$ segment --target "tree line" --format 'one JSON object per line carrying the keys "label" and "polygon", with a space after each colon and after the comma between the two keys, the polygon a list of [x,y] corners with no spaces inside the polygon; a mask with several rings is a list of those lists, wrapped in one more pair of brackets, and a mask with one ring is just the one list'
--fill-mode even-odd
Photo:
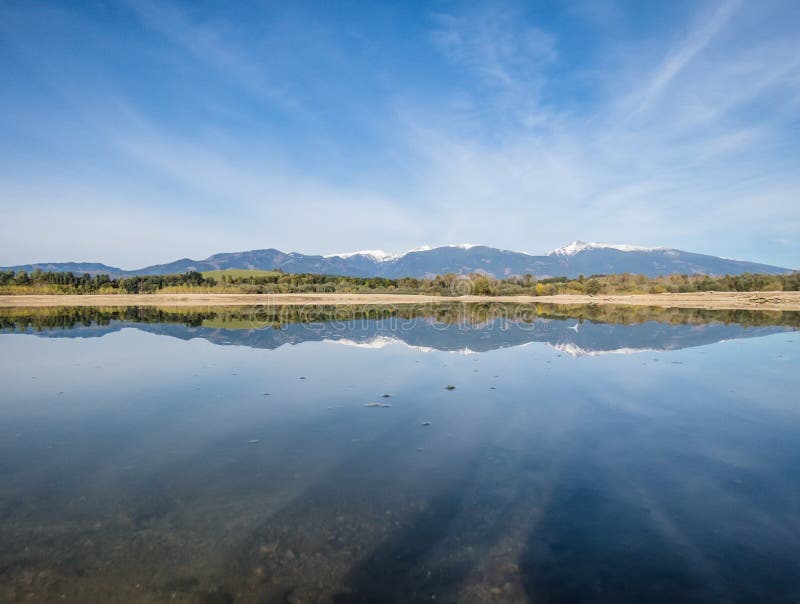
{"label": "tree line", "polygon": [[189,288],[204,286],[214,286],[216,282],[205,279],[201,273],[192,271],[183,274],[163,275],[152,275],[118,278],[113,278],[105,274],[91,275],[87,273],[80,275],[69,272],[48,272],[37,269],[30,273],[24,271],[0,271],[0,293],[43,293],[66,294],[102,294],[125,293],[132,294],[155,293],[172,287]]}
{"label": "tree line", "polygon": [[0,271],[0,294],[120,294],[181,293],[248,293],[252,294],[311,293],[400,293],[454,296],[465,294],[492,296],[510,295],[603,294],[629,294],[701,292],[706,291],[800,291],[800,272],[784,275],[746,274],[718,276],[676,274],[656,277],[633,274],[595,275],[575,278],[555,277],[538,279],[531,274],[498,279],[476,273],[465,275],[448,274],[424,278],[354,277],[306,273],[300,274],[280,272],[224,275],[216,277],[192,271],[183,274],[153,275],[113,278],[109,276],[35,270],[30,273],[23,271]]}

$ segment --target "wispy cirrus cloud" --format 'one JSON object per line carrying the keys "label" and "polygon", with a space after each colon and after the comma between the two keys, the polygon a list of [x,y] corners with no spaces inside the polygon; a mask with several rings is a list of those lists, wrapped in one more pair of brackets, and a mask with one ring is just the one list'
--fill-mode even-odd
{"label": "wispy cirrus cloud", "polygon": [[452,60],[474,70],[489,83],[510,87],[517,87],[524,82],[528,87],[539,79],[541,70],[557,59],[556,36],[540,28],[526,23],[524,11],[519,6],[495,4],[474,7],[462,14],[439,13],[432,16],[435,25],[431,32],[431,38],[437,47]]}
{"label": "wispy cirrus cloud", "polygon": [[631,101],[633,115],[639,114],[647,110],[665,90],[669,85],[686,67],[714,38],[727,24],[741,3],[741,0],[724,0],[707,15],[703,14],[697,18],[697,24],[689,33],[675,48],[671,49],[652,75],[644,88],[636,92]]}
{"label": "wispy cirrus cloud", "polygon": [[201,63],[221,73],[228,81],[267,102],[293,107],[297,104],[286,85],[272,76],[267,53],[268,46],[263,38],[256,46],[243,47],[239,38],[244,33],[235,27],[220,21],[203,21],[192,19],[180,5],[167,2],[152,2],[147,0],[125,2],[125,6],[138,17],[144,26],[164,37],[168,41],[192,55]]}

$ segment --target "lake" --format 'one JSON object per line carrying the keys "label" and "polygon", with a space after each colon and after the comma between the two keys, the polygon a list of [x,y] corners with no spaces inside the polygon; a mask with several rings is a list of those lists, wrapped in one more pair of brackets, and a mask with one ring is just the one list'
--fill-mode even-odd
{"label": "lake", "polygon": [[21,602],[798,602],[800,591],[800,314],[622,308],[476,305],[431,307],[176,309],[128,308],[17,309],[0,311],[0,601]]}

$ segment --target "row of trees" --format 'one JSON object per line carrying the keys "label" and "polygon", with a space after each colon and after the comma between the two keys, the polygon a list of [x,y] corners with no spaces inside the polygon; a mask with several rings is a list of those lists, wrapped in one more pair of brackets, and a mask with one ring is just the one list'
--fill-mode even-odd
{"label": "row of trees", "polygon": [[467,294],[492,296],[509,295],[526,295],[644,293],[723,291],[800,291],[800,272],[784,275],[744,274],[715,277],[703,275],[671,275],[652,278],[635,274],[597,275],[572,279],[561,277],[538,279],[531,275],[495,279],[482,274],[459,275],[449,274],[420,279],[412,278],[353,277],[313,274],[291,274],[278,271],[267,273],[224,274],[220,277],[206,276],[198,272],[172,275],[153,275],[119,278],[111,278],[107,275],[77,275],[67,272],[46,272],[38,270],[31,273],[8,271],[0,272],[0,294],[28,293],[77,294],[184,292],[273,293],[412,293],[447,296],[455,296]]}
{"label": "row of trees", "polygon": [[194,288],[203,286],[214,287],[217,282],[205,278],[198,272],[170,275],[153,275],[122,278],[112,278],[105,274],[92,275],[88,274],[76,275],[70,272],[45,272],[38,269],[29,274],[25,271],[0,271],[0,293],[50,293],[83,294],[128,293],[132,294],[153,293],[172,287]]}

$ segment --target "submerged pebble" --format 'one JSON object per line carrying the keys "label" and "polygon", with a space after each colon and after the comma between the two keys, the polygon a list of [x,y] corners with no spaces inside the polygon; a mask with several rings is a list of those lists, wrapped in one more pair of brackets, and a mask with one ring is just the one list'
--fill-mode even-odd
{"label": "submerged pebble", "polygon": [[278,542],[274,541],[269,543],[263,544],[259,547],[259,553],[263,556],[271,555],[275,553],[278,549]]}

